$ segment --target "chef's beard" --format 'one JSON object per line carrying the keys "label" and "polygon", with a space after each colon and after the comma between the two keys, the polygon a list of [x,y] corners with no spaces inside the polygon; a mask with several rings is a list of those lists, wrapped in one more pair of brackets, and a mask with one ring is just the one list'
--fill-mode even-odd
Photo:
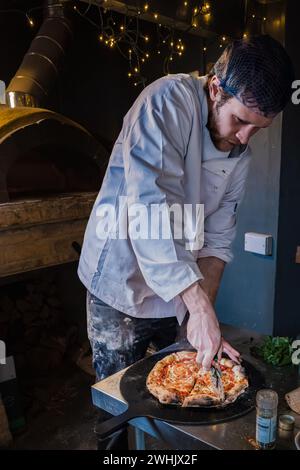
{"label": "chef's beard", "polygon": [[211,139],[213,143],[218,150],[226,152],[231,150],[235,146],[229,142],[224,136],[220,135],[219,131],[220,127],[220,115],[219,113],[220,109],[223,105],[223,103],[218,103],[215,109],[211,109],[208,114],[208,121],[206,126],[209,131]]}

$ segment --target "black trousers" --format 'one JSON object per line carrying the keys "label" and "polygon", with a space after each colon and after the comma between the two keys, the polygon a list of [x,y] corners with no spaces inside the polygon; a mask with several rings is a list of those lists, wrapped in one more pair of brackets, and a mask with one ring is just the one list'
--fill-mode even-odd
{"label": "black trousers", "polygon": [[[148,319],[131,317],[111,307],[88,292],[87,295],[87,318],[88,334],[93,353],[93,363],[96,373],[97,381],[101,380],[127,367],[145,356],[147,349],[150,343],[157,351],[173,343],[175,340],[177,332],[177,321],[176,317],[154,319],[152,318]],[[122,450],[126,449],[127,437],[126,429],[116,432],[110,439],[102,441],[98,440],[98,449],[108,449]],[[100,414],[98,422],[102,422],[112,416],[103,411]]]}

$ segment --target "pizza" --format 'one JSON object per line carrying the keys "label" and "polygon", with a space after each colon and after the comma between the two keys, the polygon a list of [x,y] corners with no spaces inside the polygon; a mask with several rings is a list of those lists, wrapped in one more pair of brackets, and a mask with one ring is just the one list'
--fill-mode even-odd
{"label": "pizza", "polygon": [[158,361],[148,375],[146,383],[148,389],[162,404],[175,404],[183,407],[220,406],[224,406],[235,401],[247,388],[249,384],[243,367],[229,359],[222,358],[218,364],[220,375],[214,367],[210,371],[205,371],[196,361],[197,352],[193,351],[180,351],[171,354]]}

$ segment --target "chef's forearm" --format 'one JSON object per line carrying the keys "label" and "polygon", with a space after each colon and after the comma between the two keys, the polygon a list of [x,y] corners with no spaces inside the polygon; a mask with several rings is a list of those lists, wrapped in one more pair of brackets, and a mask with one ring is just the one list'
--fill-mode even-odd
{"label": "chef's forearm", "polygon": [[226,263],[222,260],[218,258],[214,257],[206,257],[204,258],[199,258],[197,261],[200,270],[204,277],[204,280],[199,281],[202,288],[207,295],[212,304],[214,305]]}
{"label": "chef's forearm", "polygon": [[186,289],[180,294],[191,316],[200,314],[202,315],[210,311],[211,307],[211,302],[203,288],[201,286],[199,280]]}

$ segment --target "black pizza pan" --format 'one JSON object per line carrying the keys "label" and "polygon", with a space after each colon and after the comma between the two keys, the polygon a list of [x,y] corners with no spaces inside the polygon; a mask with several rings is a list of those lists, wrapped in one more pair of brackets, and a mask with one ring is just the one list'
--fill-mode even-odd
{"label": "black pizza pan", "polygon": [[255,406],[255,397],[258,390],[264,387],[265,383],[264,377],[253,365],[246,361],[242,363],[249,380],[249,387],[235,402],[221,408],[211,407],[195,407],[185,408],[174,405],[162,405],[155,397],[151,395],[146,386],[146,380],[148,375],[156,363],[168,355],[176,351],[167,351],[155,354],[139,361],[127,369],[122,378],[120,384],[121,393],[128,404],[127,410],[123,413],[99,424],[95,427],[95,431],[100,439],[104,439],[116,431],[120,429],[129,421],[137,417],[144,417],[161,420],[175,424],[202,425],[214,424],[228,421],[246,414],[252,410]]}

